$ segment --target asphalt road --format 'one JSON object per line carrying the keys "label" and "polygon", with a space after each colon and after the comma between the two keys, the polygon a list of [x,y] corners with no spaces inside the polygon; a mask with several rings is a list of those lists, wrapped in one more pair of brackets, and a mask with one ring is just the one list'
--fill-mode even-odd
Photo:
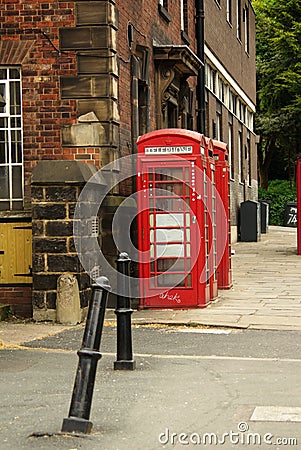
{"label": "asphalt road", "polygon": [[78,358],[76,352],[80,347],[84,328],[70,330],[55,336],[24,344],[22,348],[0,350],[0,384],[1,388],[0,431],[0,449],[17,450],[21,449],[148,450],[194,448],[249,449],[301,448],[301,387],[300,383],[301,367],[300,333],[294,332],[153,328],[133,328],[133,345],[136,367],[135,371],[113,371],[116,347],[116,328],[105,327],[101,346],[102,358],[98,364],[91,414],[93,429],[91,435],[72,436],[60,434],[62,422],[68,413]]}

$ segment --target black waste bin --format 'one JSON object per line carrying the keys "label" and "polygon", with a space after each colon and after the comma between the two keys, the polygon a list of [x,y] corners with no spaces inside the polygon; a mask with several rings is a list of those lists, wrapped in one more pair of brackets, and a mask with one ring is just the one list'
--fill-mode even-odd
{"label": "black waste bin", "polygon": [[261,233],[264,234],[268,232],[269,216],[269,205],[270,201],[260,200],[260,215]]}
{"label": "black waste bin", "polygon": [[260,206],[258,202],[248,200],[240,204],[240,237],[241,241],[250,242],[256,242],[260,240]]}
{"label": "black waste bin", "polygon": [[287,227],[297,227],[297,203],[295,202],[288,202],[285,204],[284,217],[284,226]]}

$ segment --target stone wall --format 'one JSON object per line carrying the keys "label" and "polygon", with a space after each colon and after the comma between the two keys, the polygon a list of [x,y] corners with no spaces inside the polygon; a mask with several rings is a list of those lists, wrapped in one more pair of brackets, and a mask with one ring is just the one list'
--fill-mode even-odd
{"label": "stone wall", "polygon": [[[94,167],[88,164],[72,161],[42,161],[35,168],[32,175],[32,201],[33,267],[33,319],[38,320],[56,320],[57,281],[61,274],[71,274],[76,276],[79,288],[81,309],[87,308],[91,291],[91,282],[87,268],[82,267],[74,241],[74,212],[81,192],[86,183],[96,171]],[[96,202],[100,186],[95,184],[89,197],[89,205],[83,205],[92,208]],[[95,266],[96,257],[94,254],[96,249],[89,248],[89,231],[84,231],[88,237],[84,251],[91,252],[91,268]],[[101,237],[101,227],[98,227],[98,233]]]}

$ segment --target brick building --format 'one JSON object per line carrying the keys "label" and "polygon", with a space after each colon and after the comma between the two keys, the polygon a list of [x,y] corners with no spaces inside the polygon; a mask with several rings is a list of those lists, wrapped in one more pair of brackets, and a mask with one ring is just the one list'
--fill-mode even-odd
{"label": "brick building", "polygon": [[[0,10],[0,243],[0,303],[10,303],[15,313],[34,317],[38,320],[55,319],[57,284],[58,277],[67,272],[77,276],[82,308],[88,305],[90,280],[79,262],[73,238],[73,218],[75,206],[85,184],[97,169],[112,163],[110,171],[103,174],[103,186],[119,172],[119,157],[136,153],[136,141],[138,136],[154,129],[173,127],[189,128],[228,143],[231,157],[232,226],[236,226],[239,202],[256,198],[257,184],[255,136],[252,129],[255,98],[255,19],[250,0],[150,0],[108,1],[100,0],[75,2],[40,0],[1,0]],[[91,218],[92,227],[108,260],[114,261],[116,253],[110,233],[112,217],[116,208],[133,189],[131,178],[111,189],[96,218]]]}

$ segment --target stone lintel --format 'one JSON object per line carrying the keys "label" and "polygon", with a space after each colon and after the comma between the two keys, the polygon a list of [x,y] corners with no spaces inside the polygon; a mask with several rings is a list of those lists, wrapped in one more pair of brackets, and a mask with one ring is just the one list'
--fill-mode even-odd
{"label": "stone lintel", "polygon": [[[98,171],[94,165],[76,161],[46,160],[41,160],[33,170],[32,174],[31,183],[33,185],[64,185],[68,184],[77,185],[82,185],[89,181],[89,179]],[[105,186],[107,184],[100,173],[97,179],[97,184]]]}

